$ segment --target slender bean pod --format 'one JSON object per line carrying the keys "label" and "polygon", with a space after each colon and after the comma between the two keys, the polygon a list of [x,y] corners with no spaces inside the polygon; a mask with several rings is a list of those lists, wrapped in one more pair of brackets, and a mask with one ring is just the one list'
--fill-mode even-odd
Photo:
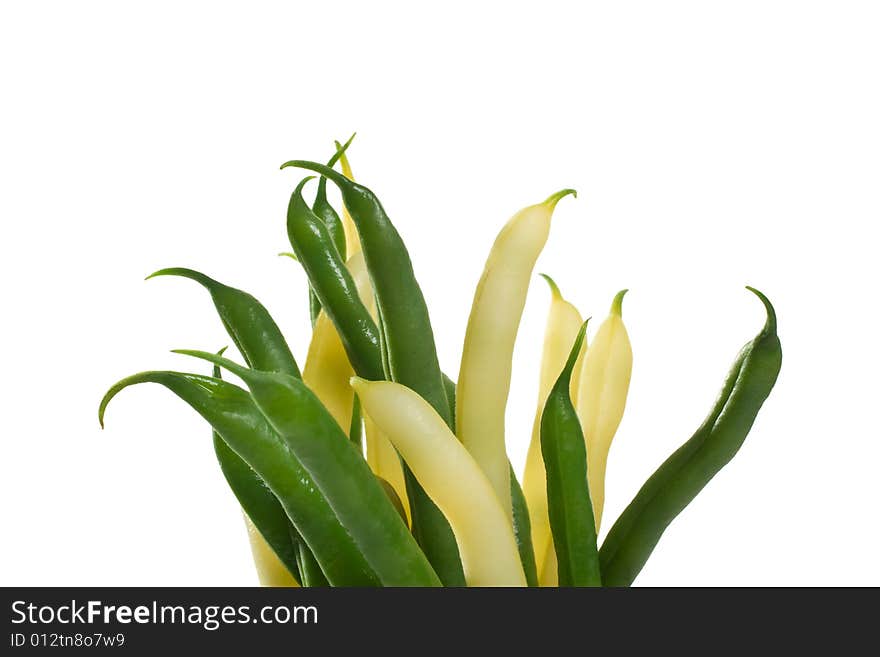
{"label": "slender bean pod", "polygon": [[[320,564],[329,581],[336,586],[377,586],[381,581],[337,515],[335,499],[332,507],[328,498],[261,413],[248,393],[234,384],[211,377],[174,372],[156,371],[137,374],[122,380],[107,392],[100,405],[99,418],[102,424],[107,405],[116,394],[128,386],[148,382],[161,384],[173,392],[207,420],[224,441],[256,474],[270,489]],[[350,503],[358,508],[358,513],[369,514],[370,509],[360,504],[360,497],[355,497]],[[308,430],[311,424],[304,418],[304,430]],[[264,376],[287,376],[278,374]]]}
{"label": "slender bean pod", "polygon": [[[354,250],[349,254],[347,249],[345,228],[339,216],[328,200],[326,188],[327,182],[326,178],[322,176],[319,181],[315,198],[312,208],[315,215],[324,221],[333,242],[343,260],[355,255]],[[327,163],[327,167],[333,167],[344,155],[354,138],[354,133],[345,144],[336,143],[336,153]]]}
{"label": "slender bean pod", "polygon": [[[344,202],[355,222],[372,282],[380,324],[378,329],[363,304],[352,317],[335,310],[344,303],[345,294],[331,296],[322,292],[323,282],[314,282],[315,291],[338,327],[350,359],[358,375],[370,379],[390,378],[410,387],[425,398],[451,426],[452,422],[425,302],[414,276],[406,248],[375,195],[369,190],[326,166],[314,162],[290,161],[281,167],[296,166],[312,170],[326,177],[340,188]],[[414,534],[444,583],[451,586],[464,580],[454,536],[445,518],[404,467],[404,472]],[[291,198],[288,215],[288,229],[292,243],[310,278],[329,281],[327,288],[339,289],[338,271],[334,279],[332,256],[327,257],[326,236],[321,236],[321,230],[299,230],[310,222],[301,199],[302,182]],[[352,329],[361,336],[347,345],[344,328]],[[307,258],[321,265],[310,269]]]}
{"label": "slender bean pod", "polygon": [[257,571],[260,584],[266,587],[282,587],[295,588],[301,586],[297,578],[301,576],[297,565],[294,572],[280,560],[274,551],[249,517],[242,513],[251,548],[252,557]]}
{"label": "slender bean pod", "polygon": [[[511,465],[510,468],[511,493],[513,512],[513,528],[521,561],[528,586],[538,586],[538,577],[535,556],[531,536],[531,528],[530,513],[527,502],[522,489]],[[454,421],[456,405],[456,383],[444,373],[443,380],[450,406],[450,412]]]}
{"label": "slender bean pod", "polygon": [[233,451],[226,444],[215,430],[213,436],[214,450],[226,481],[242,508],[248,527],[250,540],[260,582],[265,586],[286,586],[288,577],[298,578],[297,557],[297,547],[289,532],[289,520],[281,504],[259,476]]}
{"label": "slender bean pod", "polygon": [[606,586],[630,586],[641,570],[666,528],[706,485],[738,452],[778,377],[782,358],[775,311],[767,297],[757,290],[749,288],[765,306],[767,317],[764,327],[756,337],[744,346],[736,359],[718,398],[707,418],[692,437],[666,460],[646,482],[612,527],[601,548],[600,555],[603,578]]}
{"label": "slender bean pod", "polygon": [[288,208],[287,229],[291,245],[326,313],[335,325],[350,362],[359,375],[382,379],[383,372],[379,342],[379,331],[367,308],[361,299],[355,281],[335,247],[325,225],[309,208],[302,196],[302,189],[308,178],[300,182],[292,194]]}
{"label": "slender bean pod", "polygon": [[216,363],[240,377],[246,384],[256,405],[281,438],[283,443],[310,476],[317,488],[327,499],[383,586],[437,586],[441,582],[359,452],[317,398],[299,379],[286,375],[252,370],[210,353],[190,350],[177,351]]}
{"label": "slender bean pod", "polygon": [[[545,329],[538,393],[538,400],[523,478],[523,490],[528,507],[531,521],[531,537],[535,552],[537,572],[542,572],[545,560],[553,551],[548,510],[546,474],[542,455],[540,434],[541,418],[547,398],[565,365],[572,345],[583,323],[580,312],[570,303],[564,299],[557,285],[549,276],[541,274],[551,288],[551,301]],[[576,361],[571,385],[572,395],[575,399],[581,363]],[[548,569],[555,581],[556,565]],[[583,358],[586,342],[585,338],[579,359]]]}
{"label": "slender bean pod", "polygon": [[412,511],[407,491],[406,479],[400,457],[388,438],[382,433],[369,416],[365,414],[364,423],[367,444],[366,448],[366,457],[371,469],[376,475],[391,485],[394,489],[406,511],[406,516],[410,524],[412,523]]}
{"label": "slender bean pod", "polygon": [[[510,521],[485,475],[442,418],[426,401],[412,390],[400,384],[384,381],[370,382],[354,377],[352,383],[366,411],[393,443],[424,488],[449,520],[459,547],[467,586],[526,586],[526,581]],[[453,480],[448,473],[456,473]]]}
{"label": "slender bean pod", "polygon": [[525,208],[512,217],[497,236],[476,289],[466,331],[458,383],[457,434],[487,475],[508,514],[512,514],[509,473],[505,442],[505,413],[511,378],[513,350],[534,265],[548,238],[553,211],[558,201],[575,190],[562,190],[542,203]]}
{"label": "slender bean pod", "polygon": [[387,216],[378,198],[367,188],[350,180],[344,175],[318,163],[295,160],[281,166],[294,166],[315,171],[337,184],[357,229],[373,285],[374,293],[383,327],[392,379],[414,390],[433,406],[447,422],[451,424],[446,395],[435,347],[433,332],[423,294],[416,280],[408,252],[398,232]]}
{"label": "slender bean pod", "polygon": [[[354,372],[344,345],[337,329],[330,317],[322,310],[315,323],[303,370],[303,381],[321,401],[340,426],[347,431],[352,427],[354,396],[349,381]],[[346,264],[346,268],[350,275],[360,299],[366,299],[371,294],[369,277],[362,254],[356,254]]]}
{"label": "slender bean pod", "polygon": [[[345,228],[337,213],[327,199],[326,186],[326,179],[321,177],[312,207],[314,214],[323,220],[334,243],[342,259],[346,261],[346,243]],[[320,301],[310,285],[309,293],[311,322],[313,327],[321,308]],[[337,151],[327,163],[327,167],[333,167],[349,146],[354,138],[354,133],[345,144],[341,145],[336,141]]]}
{"label": "slender bean pod", "polygon": [[[259,476],[227,445],[216,431],[212,429],[212,436],[215,453],[226,481],[242,508],[253,557],[261,585],[271,587],[299,585],[298,552],[303,549],[307,550],[293,527],[281,504]],[[218,379],[222,378],[220,368],[214,364],[212,375]],[[227,351],[225,347],[217,353],[221,356]]]}
{"label": "slender bean pod", "polygon": [[512,525],[523,571],[529,587],[535,587],[539,585],[535,556],[532,542],[530,514],[524,494],[511,465],[510,468],[511,493],[512,505]]}
{"label": "slender bean pod", "polygon": [[584,358],[576,400],[576,406],[586,442],[589,482],[597,533],[600,526],[604,505],[605,473],[610,447],[624,413],[631,375],[633,355],[629,339],[622,317],[622,301],[627,290],[623,290],[615,296],[609,315],[600,326]]}
{"label": "slender bean pod", "polygon": [[[342,220],[344,231],[347,251],[349,255],[353,255],[361,250],[360,240],[357,231],[357,229],[347,208],[343,204],[342,211]],[[350,181],[355,181],[346,151],[338,141],[335,143],[337,150],[342,152],[339,160],[343,175],[347,177]]]}
{"label": "slender bean pod", "polygon": [[584,439],[578,418],[570,397],[570,389],[572,373],[584,339],[587,323],[585,322],[578,333],[563,370],[549,394],[541,420],[541,447],[546,470],[548,509],[558,570],[558,586],[601,586],[601,581],[595,523],[587,480],[587,457]]}

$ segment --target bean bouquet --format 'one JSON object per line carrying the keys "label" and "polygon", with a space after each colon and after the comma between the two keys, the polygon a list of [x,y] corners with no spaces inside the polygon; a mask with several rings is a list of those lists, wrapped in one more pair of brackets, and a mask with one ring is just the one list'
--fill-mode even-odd
{"label": "bean bouquet", "polygon": [[[426,302],[415,277],[407,248],[376,195],[353,178],[346,154],[351,141],[339,145],[327,164],[295,159],[281,166],[312,172],[293,189],[287,212],[287,229],[293,257],[308,274],[312,337],[302,370],[269,312],[254,296],[188,268],[163,269],[151,275],[189,278],[209,292],[221,321],[244,364],[216,352],[189,350],[177,351],[213,365],[213,374],[147,370],[112,385],[99,406],[101,426],[108,403],[124,388],[146,382],[161,384],[199,413],[212,428],[214,450],[222,472],[243,511],[260,583],[274,586],[631,586],[667,527],[739,449],[776,380],[782,362],[774,307],[759,290],[748,288],[766,308],[765,326],[740,351],[710,412],[694,434],[653,473],[599,543],[608,452],[624,411],[632,366],[632,350],[623,319],[624,289],[613,298],[609,313],[587,341],[587,324],[549,276],[543,276],[552,292],[542,356],[537,408],[522,483],[513,471],[505,449],[505,410],[510,384],[514,344],[536,262],[548,237],[554,206],[575,191],[566,189],[516,213],[498,234],[474,294],[456,382],[441,371]],[[338,213],[327,199],[328,182],[338,187],[344,205]],[[304,188],[311,183],[317,190],[311,205],[305,199]],[[236,375],[244,387],[223,379],[222,370]]]}

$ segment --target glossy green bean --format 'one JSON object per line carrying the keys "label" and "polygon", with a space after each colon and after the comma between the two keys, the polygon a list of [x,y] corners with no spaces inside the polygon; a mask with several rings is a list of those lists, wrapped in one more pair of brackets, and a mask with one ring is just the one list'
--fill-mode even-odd
{"label": "glossy green bean", "polygon": [[[314,216],[302,197],[302,188],[307,179],[300,182],[292,194],[288,209],[288,232],[291,243],[312,284],[324,308],[336,327],[349,358],[358,376],[371,380],[386,379],[391,367],[382,363],[389,353],[385,346],[384,315],[379,307],[380,325],[376,325],[357,293],[353,280],[341,260],[323,223]],[[446,519],[415,479],[407,466],[403,464],[407,494],[410,504],[413,534],[444,584],[448,586],[463,586],[465,581],[455,538]],[[443,402],[447,405],[443,415],[449,416],[449,409],[444,390]]]}
{"label": "glossy green bean", "polygon": [[510,471],[513,529],[528,587],[538,587],[538,579],[535,555],[531,535],[531,525],[529,513],[525,497],[523,491],[511,465]]}
{"label": "glossy green bean", "polygon": [[302,189],[308,178],[300,182],[293,192],[288,206],[287,227],[290,243],[326,313],[334,323],[350,361],[358,375],[372,380],[384,378],[379,343],[379,330],[359,296],[353,279],[333,242],[325,224],[309,208],[302,195]]}
{"label": "glossy green bean", "polygon": [[288,375],[252,370],[207,352],[180,350],[179,352],[216,363],[240,377],[247,385],[257,406],[329,502],[383,585],[388,586],[428,586],[441,585],[439,579],[362,456],[314,394],[299,380]]}
{"label": "glossy green bean", "polygon": [[380,584],[380,580],[317,484],[294,456],[259,410],[249,394],[234,384],[207,376],[164,371],[142,372],[118,382],[105,395],[98,411],[102,426],[107,405],[120,391],[132,385],[149,382],[163,385],[187,403],[207,421],[229,447],[267,485],[318,561],[330,582],[338,586],[371,586]]}
{"label": "glossy green bean", "polygon": [[290,521],[281,504],[259,476],[225,443],[217,432],[212,431],[215,453],[224,477],[243,510],[279,559],[298,581],[302,582],[298,567],[298,545],[290,531]]}
{"label": "glossy green bean", "polygon": [[315,171],[336,184],[342,193],[343,200],[357,227],[362,247],[373,284],[376,301],[381,313],[392,379],[412,389],[428,402],[454,430],[449,413],[449,408],[436,351],[433,331],[424,297],[415,277],[408,252],[398,232],[389,219],[377,197],[367,188],[350,180],[342,174],[321,164],[293,159],[281,167],[293,166]]}
{"label": "glossy green bean", "polygon": [[579,332],[563,369],[547,398],[541,420],[540,432],[542,453],[547,475],[548,511],[558,567],[559,586],[602,586],[601,581],[595,523],[587,479],[587,464],[584,437],[576,411],[570,397],[571,375],[583,342],[587,324],[585,321]]}
{"label": "glossy green bean", "polygon": [[[223,475],[247,517],[279,559],[298,582],[305,586],[309,585],[304,582],[300,564],[303,553],[307,553],[313,562],[317,563],[285,512],[281,504],[262,479],[225,443],[220,435],[212,427],[212,436],[215,453]],[[222,379],[221,369],[215,364],[212,369],[212,376],[217,379]],[[226,350],[226,346],[217,352],[217,356],[223,356]]]}
{"label": "glossy green bean", "polygon": [[148,279],[161,276],[178,276],[191,279],[199,283],[209,291],[217,311],[226,330],[248,365],[257,369],[284,373],[298,378],[302,377],[299,368],[287,344],[276,323],[262,304],[254,297],[248,293],[225,285],[197,271],[184,268],[170,268],[160,270],[150,275]]}
{"label": "glossy green bean", "polygon": [[706,485],[735,455],[743,443],[761,407],[776,382],[781,365],[782,353],[777,331],[776,314],[770,301],[758,290],[748,288],[762,301],[767,314],[766,322],[760,333],[741,350],[709,415],[693,436],[664,462],[646,482],[612,527],[601,548],[600,555],[604,583],[609,586],[630,586],[641,570],[666,528]]}
{"label": "glossy green bean", "polygon": [[[326,178],[321,177],[312,207],[313,213],[324,222],[333,242],[343,262],[347,259],[346,248],[346,241],[343,224],[339,216],[327,199],[326,186]],[[309,297],[310,301],[310,313],[312,326],[314,326],[321,308],[321,304],[317,295],[310,285]],[[327,163],[327,167],[333,167],[351,143],[355,135],[353,134],[345,144],[337,144],[337,151]]]}
{"label": "glossy green bean", "polygon": [[[319,181],[318,187],[312,209],[316,216],[323,220],[328,229],[329,234],[343,261],[347,258],[345,237],[343,224],[339,216],[328,200],[326,191],[327,179],[322,176]],[[337,145],[336,152],[326,165],[332,168],[350,145],[354,138],[354,133],[345,144]]]}

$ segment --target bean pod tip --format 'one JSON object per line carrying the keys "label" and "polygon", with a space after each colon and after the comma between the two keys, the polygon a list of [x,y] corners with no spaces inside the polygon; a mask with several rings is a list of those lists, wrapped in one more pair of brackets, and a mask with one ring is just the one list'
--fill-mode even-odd
{"label": "bean pod tip", "polygon": [[561,291],[555,281],[548,275],[544,273],[539,273],[539,276],[543,278],[548,284],[550,288],[553,298],[557,299],[561,299],[562,297]]}
{"label": "bean pod tip", "polygon": [[548,207],[552,211],[561,199],[569,195],[577,197],[577,190],[570,188],[566,188],[555,193],[548,197],[542,204]]}
{"label": "bean pod tip", "polygon": [[612,302],[610,313],[614,315],[622,316],[622,304],[624,297],[629,290],[627,289],[623,289],[616,294]]}
{"label": "bean pod tip", "polygon": [[768,334],[775,334],[777,329],[777,319],[775,310],[772,304],[766,296],[762,292],[755,288],[750,286],[746,286],[746,289],[756,295],[763,304],[766,310],[767,316],[764,328],[764,332]]}

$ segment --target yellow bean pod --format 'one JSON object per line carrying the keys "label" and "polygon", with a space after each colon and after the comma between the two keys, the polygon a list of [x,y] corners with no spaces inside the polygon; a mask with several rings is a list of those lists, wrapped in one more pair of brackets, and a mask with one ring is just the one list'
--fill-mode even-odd
{"label": "yellow bean pod", "polygon": [[506,453],[504,420],[511,376],[513,349],[534,265],[548,238],[552,214],[557,202],[575,190],[562,190],[542,203],[525,208],[513,216],[499,233],[491,250],[476,290],[466,332],[458,381],[457,404],[457,434],[490,481],[508,517],[512,518],[508,457]]}
{"label": "yellow bean pod", "polygon": [[412,521],[403,470],[398,453],[387,437],[383,434],[369,417],[364,417],[366,452],[367,461],[374,474],[388,482],[397,494],[405,510],[408,524]]}
{"label": "yellow bean pod", "polygon": [[[542,275],[550,285],[552,296],[545,330],[536,413],[524,471],[523,490],[529,510],[532,537],[539,582],[547,554],[554,553],[548,510],[546,474],[541,448],[540,433],[540,422],[546,400],[565,364],[571,348],[583,322],[581,315],[575,306],[564,299],[558,287],[550,277]],[[573,376],[571,387],[572,399],[576,399],[578,384]],[[582,365],[579,361],[575,365],[574,372],[579,373]],[[586,347],[585,341],[579,359],[583,358]],[[555,575],[555,561],[552,570]]]}
{"label": "yellow bean pod", "polygon": [[538,572],[539,582],[539,587],[556,587],[559,585],[558,574],[558,563],[554,545],[551,537],[548,550],[541,568]]}
{"label": "yellow bean pod", "polygon": [[300,585],[279,559],[247,515],[243,514],[251,547],[253,559],[261,586],[272,587],[299,587]]}
{"label": "yellow bean pod", "polygon": [[582,427],[586,444],[588,481],[595,519],[598,532],[601,521],[604,503],[606,465],[610,447],[624,412],[632,370],[632,349],[622,317],[622,302],[626,289],[615,295],[609,315],[599,328],[584,359],[575,407]]}
{"label": "yellow bean pod", "polygon": [[433,408],[413,391],[399,384],[385,381],[371,382],[354,377],[352,383],[365,411],[396,448],[408,465],[423,488],[449,521],[459,548],[467,586],[526,586],[526,581],[510,519],[495,494],[491,484],[472,457]]}

